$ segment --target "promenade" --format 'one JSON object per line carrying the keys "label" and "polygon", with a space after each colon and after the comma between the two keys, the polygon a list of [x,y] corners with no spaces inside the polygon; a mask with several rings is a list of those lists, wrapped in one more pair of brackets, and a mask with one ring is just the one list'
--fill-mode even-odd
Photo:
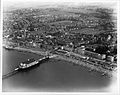
{"label": "promenade", "polygon": [[112,75],[116,73],[116,71],[112,71],[105,69],[100,66],[95,65],[91,62],[87,60],[78,60],[74,58],[70,57],[73,55],[75,55],[77,57],[81,58],[82,56],[72,52],[70,56],[55,54],[49,53],[48,51],[44,52],[45,51],[40,51],[33,49],[35,50],[28,48],[18,47],[14,47],[13,50],[16,50],[24,52],[24,51],[27,52],[34,53],[40,55],[46,56],[47,55],[57,55],[57,56],[53,58],[55,59],[59,59],[71,62],[77,65],[80,65],[85,67],[90,68],[90,71],[95,70],[93,71],[97,71],[103,73],[103,76],[105,74],[111,77],[112,76],[114,76]]}

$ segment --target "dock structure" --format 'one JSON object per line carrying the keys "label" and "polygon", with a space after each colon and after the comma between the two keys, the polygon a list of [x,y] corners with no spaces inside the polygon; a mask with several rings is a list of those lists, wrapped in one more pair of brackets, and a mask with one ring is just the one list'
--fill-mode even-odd
{"label": "dock structure", "polygon": [[25,64],[20,64],[18,68],[21,69],[25,69],[35,66],[35,65],[43,63],[43,61],[46,61],[51,58],[56,57],[56,55],[49,55],[45,56],[37,60],[35,60],[27,64],[24,62],[23,63]]}
{"label": "dock structure", "polygon": [[29,59],[26,61],[19,64],[19,66],[12,71],[2,76],[2,79],[4,79],[11,76],[15,74],[19,71],[25,70],[37,65],[37,64],[41,64],[43,61],[47,61],[48,59],[56,57],[58,55],[47,55],[49,56],[45,56],[37,60],[30,61],[28,61],[32,59]]}
{"label": "dock structure", "polygon": [[[79,54],[76,53],[71,51],[71,52],[61,49],[55,49],[53,53],[53,51],[51,52],[46,52],[44,57],[43,57],[39,59],[30,61],[30,59],[24,62],[20,63],[18,67],[14,69],[14,71],[9,74],[3,75],[5,78],[6,76],[7,75],[8,78],[8,75],[12,74],[16,71],[20,71],[28,69],[37,65],[37,64],[41,64],[45,62],[46,61],[51,58],[60,59],[72,62],[77,65],[80,65],[90,68],[90,72],[92,70],[98,71],[103,73],[103,75],[106,74],[111,76],[113,71],[115,72],[117,71],[113,69],[115,69],[116,65],[114,66],[114,64],[108,64],[108,62],[106,62],[103,60],[98,59],[94,58],[90,58],[90,57]],[[113,66],[115,67],[113,68],[111,68],[112,65]],[[105,66],[104,66],[105,64],[107,65]],[[108,65],[110,66],[106,67]]]}

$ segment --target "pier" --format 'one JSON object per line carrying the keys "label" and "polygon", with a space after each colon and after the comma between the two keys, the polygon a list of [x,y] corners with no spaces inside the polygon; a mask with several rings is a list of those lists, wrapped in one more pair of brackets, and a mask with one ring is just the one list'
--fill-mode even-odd
{"label": "pier", "polygon": [[102,60],[99,60],[94,58],[90,59],[89,57],[82,55],[76,53],[63,50],[62,50],[58,48],[54,50],[49,52],[44,52],[44,57],[41,58],[33,61],[31,62],[30,63],[27,59],[27,63],[25,62],[20,63],[19,66],[15,68],[13,72],[11,72],[5,75],[3,75],[3,78],[7,76],[15,74],[14,73],[14,71],[19,71],[25,70],[37,65],[44,63],[46,61],[51,58],[59,59],[64,60],[71,62],[72,62],[77,65],[80,65],[90,68],[90,70],[93,70],[104,73],[105,74],[112,76],[112,73],[113,71],[116,72],[116,70],[114,71],[113,69],[115,68],[104,68],[100,62],[105,64],[107,63]]}
{"label": "pier", "polygon": [[58,55],[47,55],[49,56],[45,56],[41,58],[36,60],[30,61],[31,59],[26,60],[28,61],[22,62],[20,63],[18,67],[17,67],[12,71],[7,74],[3,75],[2,78],[3,79],[4,79],[13,75],[19,72],[20,71],[22,71],[30,68],[37,65],[38,64],[40,64],[44,62],[42,61],[47,61],[48,59],[56,57]]}

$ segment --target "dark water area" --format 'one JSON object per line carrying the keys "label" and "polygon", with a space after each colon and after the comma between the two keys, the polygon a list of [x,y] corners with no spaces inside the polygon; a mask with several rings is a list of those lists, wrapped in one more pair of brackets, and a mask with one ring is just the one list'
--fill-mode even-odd
{"label": "dark water area", "polygon": [[[76,92],[81,91],[79,92],[88,91],[107,91],[106,88],[109,87],[111,80],[110,78],[106,77],[101,75],[101,73],[93,71],[94,72],[89,72],[89,69],[85,67],[81,66],[74,66],[69,62],[61,60],[53,59],[51,59],[46,62],[42,64],[37,67],[31,69],[27,71],[21,72],[19,72],[12,76],[2,80],[2,90],[5,91],[23,91],[38,92],[57,91],[72,92],[70,91]],[[29,58],[33,58],[37,59],[43,57],[40,55],[38,55],[26,52],[22,52],[14,50],[9,50],[3,49],[3,56],[2,73],[3,75],[8,73],[9,72],[10,72],[17,67],[19,63],[24,61],[28,59]]]}

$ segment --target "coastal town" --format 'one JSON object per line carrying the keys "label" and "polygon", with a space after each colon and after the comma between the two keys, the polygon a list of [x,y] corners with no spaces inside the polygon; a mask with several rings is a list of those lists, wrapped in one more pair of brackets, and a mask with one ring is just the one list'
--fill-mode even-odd
{"label": "coastal town", "polygon": [[60,7],[40,8],[29,8],[15,9],[7,11],[4,12],[3,25],[3,47],[10,50],[13,49],[17,50],[33,52],[34,53],[44,55],[58,55],[55,58],[74,62],[75,64],[84,66],[90,68],[91,70],[95,70],[104,74],[102,75],[112,75],[117,69],[117,36],[116,21],[116,17],[114,17],[114,12],[112,9],[96,7],[95,6],[89,7],[66,7],[58,6]]}

